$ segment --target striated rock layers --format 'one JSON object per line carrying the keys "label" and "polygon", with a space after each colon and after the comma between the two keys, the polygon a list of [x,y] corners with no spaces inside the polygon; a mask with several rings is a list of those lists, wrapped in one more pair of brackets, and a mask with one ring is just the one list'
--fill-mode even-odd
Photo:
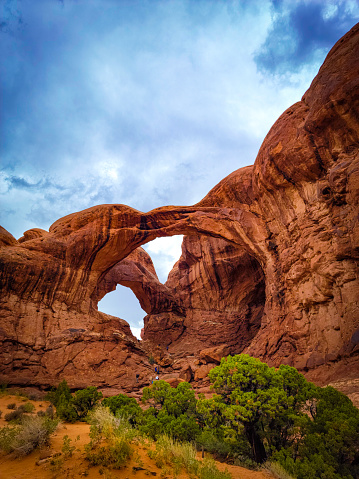
{"label": "striated rock layers", "polygon": [[[148,383],[151,373],[147,358],[151,348],[164,369],[184,379],[202,381],[209,368],[228,352],[247,352],[274,365],[285,363],[296,366],[319,384],[335,380],[349,388],[359,378],[359,285],[358,270],[359,248],[359,29],[357,25],[335,45],[303,99],[283,113],[265,138],[254,165],[235,171],[223,180],[198,204],[190,207],[163,207],[144,214],[124,205],[101,205],[61,218],[46,231],[35,229],[28,231],[17,242],[5,229],[0,232],[1,289],[0,364],[2,379],[17,384],[49,385],[65,377],[72,386],[95,385],[128,391]],[[97,311],[97,301],[117,284],[123,284],[134,291],[146,313],[143,344],[133,337],[126,322]],[[181,257],[164,286],[159,283],[149,256],[138,247],[157,237],[186,234]]]}

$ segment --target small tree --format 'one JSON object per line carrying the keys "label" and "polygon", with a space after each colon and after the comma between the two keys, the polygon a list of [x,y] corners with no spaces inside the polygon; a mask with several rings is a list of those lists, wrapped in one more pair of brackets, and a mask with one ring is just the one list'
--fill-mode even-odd
{"label": "small tree", "polygon": [[306,479],[312,477],[326,479],[337,479],[342,478],[349,479],[359,477],[359,410],[355,408],[349,398],[332,387],[318,388],[316,409],[313,414],[313,420],[308,422],[304,437],[299,446],[298,450],[297,459],[290,468],[299,479]]}
{"label": "small tree", "polygon": [[216,427],[226,424],[230,426],[237,436],[245,435],[251,448],[253,459],[260,464],[266,459],[272,448],[277,449],[286,444],[290,438],[295,438],[294,430],[298,422],[307,420],[303,410],[305,404],[313,394],[315,387],[306,381],[295,369],[288,366],[282,366],[277,371],[259,360],[246,355],[229,356],[221,360],[221,364],[210,371],[209,376],[216,393],[211,399],[201,399],[198,404],[198,410],[208,423]]}
{"label": "small tree", "polygon": [[85,389],[80,390],[76,391],[72,400],[72,403],[75,410],[79,419],[84,419],[87,415],[90,410],[92,410],[102,397],[103,397],[102,393],[97,391],[96,387],[92,386]]}
{"label": "small tree", "polygon": [[54,389],[48,393],[46,398],[56,407],[56,413],[58,417],[67,422],[75,422],[78,420],[84,419],[88,413],[98,402],[102,397],[102,393],[97,391],[95,387],[90,387],[81,390],[77,390],[73,397],[66,380],[63,380],[56,389]]}
{"label": "small tree", "polygon": [[166,434],[183,441],[189,441],[194,439],[200,430],[197,420],[195,394],[189,383],[184,382],[179,384],[176,388],[172,388],[167,382],[161,380],[156,382],[150,387],[144,388],[142,401],[151,405],[151,406],[144,414],[141,430],[155,439],[160,434]]}
{"label": "small tree", "polygon": [[102,401],[102,406],[108,407],[113,415],[117,416],[121,416],[128,419],[129,422],[133,425],[138,424],[141,420],[142,414],[142,410],[135,399],[127,396],[123,394],[118,395],[106,398]]}

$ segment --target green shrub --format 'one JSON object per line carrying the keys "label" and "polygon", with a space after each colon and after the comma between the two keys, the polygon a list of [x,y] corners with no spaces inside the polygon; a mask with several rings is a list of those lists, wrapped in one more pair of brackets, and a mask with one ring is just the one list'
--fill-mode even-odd
{"label": "green shrub", "polygon": [[96,387],[86,387],[88,388],[76,391],[74,396],[72,400],[72,404],[76,412],[79,419],[83,419],[86,417],[90,410],[92,410],[102,397],[102,393],[97,391]]}
{"label": "green shrub", "polygon": [[24,413],[21,409],[17,409],[9,413],[5,414],[4,419],[9,422],[15,422],[19,423],[21,420],[24,414]]}
{"label": "green shrub", "polygon": [[57,421],[53,421],[47,418],[43,418],[36,416],[24,417],[22,425],[12,428],[6,427],[0,429],[0,449],[7,453],[14,451],[16,455],[20,456],[29,454],[35,449],[48,443],[50,435],[55,429],[57,425]]}
{"label": "green shrub", "polygon": [[9,453],[13,450],[12,448],[12,444],[18,432],[20,427],[18,426],[12,427],[7,426],[0,428],[0,451],[7,453]]}
{"label": "green shrub", "polygon": [[264,465],[264,470],[268,471],[277,479],[294,479],[294,477],[287,472],[281,465],[281,464],[277,462],[267,461]]}
{"label": "green shrub", "polygon": [[66,402],[65,400],[61,400],[56,408],[56,415],[62,420],[66,422],[73,423],[77,421],[79,419],[76,411],[72,403],[73,402]]}
{"label": "green shrub", "polygon": [[232,477],[228,470],[223,471],[219,471],[214,461],[214,460],[209,459],[205,459],[201,465],[200,471],[199,475],[200,479],[231,479]]}
{"label": "green shrub", "polygon": [[139,430],[153,439],[162,434],[171,436],[176,439],[183,441],[193,441],[200,431],[196,409],[196,400],[194,392],[189,383],[184,382],[179,384],[176,388],[172,388],[167,382],[161,380],[156,382],[150,387],[144,388],[143,393],[142,402],[149,404],[151,407],[143,413],[141,423]]}
{"label": "green shrub", "polygon": [[90,433],[91,442],[85,446],[86,457],[92,465],[100,465],[118,469],[124,466],[133,454],[133,449],[131,444],[137,433],[132,427],[126,418],[116,417],[110,412],[109,408],[101,406],[97,406],[88,416],[88,422],[91,424]]}
{"label": "green shrub", "polygon": [[211,429],[206,426],[196,438],[196,444],[212,454],[216,458],[220,460],[226,460],[231,459],[236,464],[241,465],[244,461],[248,464],[250,461],[253,466],[248,468],[254,469],[253,462],[250,458],[251,454],[250,447],[244,435],[235,433],[231,428],[225,426]]}
{"label": "green shrub", "polygon": [[64,458],[65,459],[72,457],[74,450],[75,452],[76,446],[71,446],[72,439],[67,435],[66,434],[63,438],[63,442],[62,451]]}
{"label": "green shrub", "polygon": [[26,402],[26,403],[19,406],[18,409],[19,410],[23,411],[25,413],[31,413],[35,410],[35,406],[31,403],[30,402]]}
{"label": "green shrub", "polygon": [[59,385],[57,388],[51,388],[53,389],[49,392],[48,392],[45,398],[49,401],[56,407],[61,403],[68,402],[72,401],[72,397],[71,392],[66,380],[63,380]]}
{"label": "green shrub", "polygon": [[92,465],[96,466],[100,465],[117,469],[122,468],[132,456],[133,450],[130,443],[126,438],[113,436],[109,439],[107,444],[93,449],[90,448],[86,449],[86,458]]}
{"label": "green shrub", "polygon": [[56,413],[58,417],[67,422],[72,423],[85,418],[88,413],[98,402],[102,397],[102,393],[97,391],[96,387],[89,387],[75,392],[73,397],[66,380],[63,380],[56,389],[54,389],[47,394],[46,399],[50,401],[56,408]]}
{"label": "green shrub", "polygon": [[7,409],[14,410],[16,409],[16,403],[10,403],[7,405]]}
{"label": "green shrub", "polygon": [[127,396],[123,394],[118,395],[103,399],[101,406],[108,407],[113,415],[117,416],[126,417],[133,426],[142,422],[143,412],[135,399]]}
{"label": "green shrub", "polygon": [[3,394],[7,392],[7,383],[1,382],[0,383],[0,394]]}
{"label": "green shrub", "polygon": [[57,388],[53,388],[46,396],[46,399],[50,401],[54,405],[56,409],[56,415],[61,419],[65,421],[70,423],[78,421],[78,416],[76,411],[73,405],[73,398],[69,387],[66,381],[67,380],[63,380]]}

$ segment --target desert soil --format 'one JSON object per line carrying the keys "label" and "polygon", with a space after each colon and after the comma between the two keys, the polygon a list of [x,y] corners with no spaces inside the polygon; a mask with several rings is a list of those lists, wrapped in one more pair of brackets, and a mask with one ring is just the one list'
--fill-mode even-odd
{"label": "desert soil", "polygon": [[[0,479],[74,479],[85,477],[92,479],[98,478],[105,479],[147,479],[152,476],[161,479],[174,479],[174,475],[169,471],[159,469],[147,455],[147,449],[140,445],[135,446],[135,452],[131,460],[126,467],[119,470],[90,466],[85,457],[84,445],[90,442],[89,436],[90,426],[85,423],[79,422],[74,424],[60,423],[56,431],[51,437],[50,445],[42,450],[36,450],[26,457],[17,458],[12,455],[0,455]],[[21,396],[3,395],[0,398],[0,410],[2,414],[0,421],[0,428],[9,425],[3,418],[10,410],[6,408],[9,403],[14,403],[18,406],[28,401],[35,405],[35,413],[40,410],[45,411],[50,402],[45,401],[33,401]],[[237,466],[223,464],[216,461],[217,467],[221,470],[228,469],[234,479],[273,479],[272,475],[267,472],[253,471]],[[61,451],[63,444],[63,438],[66,434],[72,440],[71,445],[77,446],[72,456],[64,461]],[[177,479],[189,479],[188,473],[177,474]]]}

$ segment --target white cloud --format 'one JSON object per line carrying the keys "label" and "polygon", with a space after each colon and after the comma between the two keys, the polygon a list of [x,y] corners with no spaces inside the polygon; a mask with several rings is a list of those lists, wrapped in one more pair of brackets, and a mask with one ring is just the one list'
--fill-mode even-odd
{"label": "white cloud", "polygon": [[131,326],[130,325],[132,333],[137,339],[141,340],[141,328],[138,328]]}
{"label": "white cloud", "polygon": [[[273,2],[268,0],[238,1],[179,0],[148,2],[91,1],[39,2],[24,0],[18,4],[24,22],[21,29],[14,29],[0,41],[0,53],[3,60],[2,92],[1,157],[3,170],[0,177],[1,224],[18,238],[28,228],[39,227],[46,229],[61,216],[101,203],[123,203],[142,211],[165,205],[190,205],[199,201],[224,177],[240,167],[253,164],[260,145],[272,124],[284,110],[301,98],[317,71],[324,56],[324,49],[285,75],[265,74],[258,71],[255,56],[273,27]],[[168,273],[181,254],[180,237],[158,239],[145,246],[154,261],[160,280],[166,281]],[[144,314],[141,310],[130,316],[137,306],[129,297],[114,295],[111,314],[123,317],[136,327]],[[286,1],[277,3],[287,16],[299,3]],[[295,32],[289,29],[289,41],[279,43],[287,52]],[[336,6],[325,9],[328,19],[336,15]],[[337,2],[354,11],[356,2]],[[120,310],[121,305],[131,305],[128,309]]]}
{"label": "white cloud", "polygon": [[177,236],[157,238],[144,246],[144,248],[148,253],[150,255],[155,267],[157,275],[162,283],[166,282],[169,273],[175,264],[180,258],[182,249],[181,248],[183,238],[182,234]]}

